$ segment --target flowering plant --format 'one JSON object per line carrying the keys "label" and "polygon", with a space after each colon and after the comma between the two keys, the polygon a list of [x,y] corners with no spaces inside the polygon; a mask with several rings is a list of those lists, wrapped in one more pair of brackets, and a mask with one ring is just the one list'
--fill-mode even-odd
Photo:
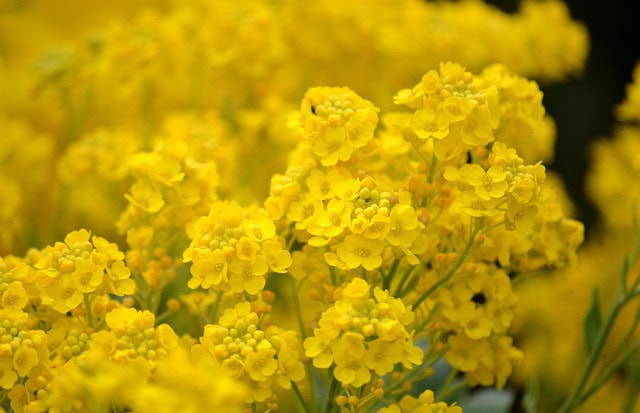
{"label": "flowering plant", "polygon": [[[554,123],[544,110],[539,84],[523,76],[556,81],[581,69],[586,54],[587,34],[558,1],[524,2],[520,13],[510,16],[474,0],[456,3],[377,0],[373,9],[352,1],[321,3],[312,8],[297,2],[183,0],[144,6],[115,1],[113,9],[132,19],[104,21],[103,11],[71,1],[88,19],[101,23],[101,33],[83,37],[83,21],[68,26],[50,21],[33,37],[44,43],[68,30],[75,41],[71,47],[51,49],[40,55],[35,74],[22,70],[35,51],[14,40],[0,61],[7,91],[0,99],[0,195],[0,409],[18,412],[162,412],[166,411],[447,412],[473,411],[481,387],[492,388],[491,397],[524,388],[522,376],[541,378],[526,327],[531,319],[527,280],[541,280],[541,272],[576,269],[584,225],[568,216],[561,187],[544,166],[553,154]],[[560,394],[563,413],[579,407],[637,354],[637,315],[617,349],[604,348],[619,314],[638,296],[636,248],[624,262],[621,294],[603,321],[596,298],[585,323],[588,363],[575,387]],[[46,2],[3,11],[6,21],[26,32],[54,7]],[[637,95],[633,87],[619,111],[621,120],[638,122]],[[528,386],[525,405],[533,411],[538,403],[535,384]],[[606,352],[614,363],[593,379],[598,360]],[[515,282],[526,284],[519,304]]]}

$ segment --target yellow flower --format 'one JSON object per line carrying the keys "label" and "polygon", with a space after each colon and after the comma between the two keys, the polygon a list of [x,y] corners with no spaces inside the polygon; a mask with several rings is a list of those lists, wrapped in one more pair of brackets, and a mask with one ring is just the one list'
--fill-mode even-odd
{"label": "yellow flower", "polygon": [[19,376],[27,376],[33,367],[38,366],[39,362],[37,351],[32,348],[28,347],[20,347],[15,351],[14,356],[13,365],[16,371]]}
{"label": "yellow flower", "polygon": [[316,210],[307,230],[310,234],[315,235],[307,242],[313,246],[322,246],[327,244],[330,239],[339,236],[349,225],[351,221],[352,203],[335,198],[328,201],[324,209]]}
{"label": "yellow flower", "polygon": [[131,273],[122,260],[125,255],[118,250],[116,245],[108,242],[104,239],[99,237],[93,237],[94,244],[89,240],[90,233],[83,229],[66,234],[65,243],[59,242],[45,248],[35,265],[38,270],[37,274],[40,289],[43,295],[51,299],[51,306],[58,312],[65,313],[77,307],[82,303],[85,294],[98,293],[109,293],[121,296],[133,293],[136,284],[130,278]]}
{"label": "yellow flower", "polygon": [[453,404],[449,406],[444,402],[435,402],[435,397],[433,391],[429,390],[425,390],[417,399],[409,395],[404,395],[398,404],[393,404],[387,407],[378,410],[378,413],[462,413],[462,408]]}
{"label": "yellow flower", "polygon": [[244,231],[253,241],[260,242],[273,238],[276,234],[276,229],[274,224],[272,220],[266,217],[262,216],[256,216],[248,220],[242,220],[242,227]]}
{"label": "yellow flower", "polygon": [[[207,289],[224,281],[228,281],[228,264],[226,256],[221,251],[217,250],[206,253],[203,258],[199,258],[192,264],[191,269],[192,278],[188,282],[188,286],[193,289],[200,287]],[[194,251],[192,257],[200,256],[200,253]]]}
{"label": "yellow flower", "polygon": [[338,181],[340,177],[339,173],[337,169],[330,169],[326,175],[320,170],[314,169],[306,179],[305,182],[307,185],[310,194],[315,198],[319,200],[331,199],[336,195],[332,187],[332,183]]}
{"label": "yellow flower", "polygon": [[110,291],[114,294],[120,296],[133,294],[135,290],[135,281],[131,277],[131,270],[125,266],[123,261],[115,261],[107,270],[108,277],[107,281]]}
{"label": "yellow flower", "polygon": [[289,268],[292,264],[292,258],[290,252],[284,248],[280,242],[273,240],[268,240],[263,242],[261,251],[268,263],[270,271],[277,273],[286,273]]}
{"label": "yellow flower", "polygon": [[263,381],[274,375],[278,367],[278,364],[274,358],[276,351],[272,348],[259,348],[254,352],[250,352],[246,357],[244,367],[252,379],[258,381]]}
{"label": "yellow flower", "polygon": [[405,248],[410,248],[413,243],[420,233],[424,225],[419,221],[417,212],[410,205],[397,204],[391,210],[389,218],[390,220],[390,229],[385,238],[391,245],[398,246]]}
{"label": "yellow flower", "polygon": [[464,165],[460,171],[462,181],[471,184],[479,197],[484,200],[489,200],[493,198],[499,198],[503,197],[508,186],[506,179],[506,175],[502,166],[497,165],[493,165],[486,171],[478,165]]}
{"label": "yellow flower", "polygon": [[391,372],[396,364],[402,362],[405,367],[409,369],[421,363],[423,356],[422,350],[413,344],[413,333],[409,332],[407,326],[413,323],[415,317],[410,308],[406,308],[402,300],[394,298],[376,286],[372,299],[369,284],[361,278],[355,278],[342,289],[340,300],[323,312],[312,337],[308,337],[304,343],[306,357],[312,357],[314,366],[318,368],[327,368],[335,364],[334,377],[344,384],[350,384],[355,387],[359,387],[368,382],[373,371],[381,375]]}
{"label": "yellow flower", "polygon": [[251,394],[245,400],[249,403],[266,401],[272,394],[272,388],[275,383],[286,389],[291,388],[291,381],[298,381],[304,379],[304,368],[299,358],[297,334],[293,331],[287,331],[271,325],[264,331],[259,328],[260,319],[256,313],[251,310],[251,302],[242,302],[226,310],[219,320],[219,325],[206,325],[199,344],[194,345],[191,350],[195,362],[212,359],[220,363],[226,375],[243,383],[251,388]]}
{"label": "yellow flower", "polygon": [[384,242],[380,240],[376,240],[368,239],[360,235],[348,235],[341,244],[338,245],[336,252],[341,261],[349,268],[356,268],[361,266],[367,270],[371,270],[379,267],[382,263],[382,259],[381,255],[384,248]]}
{"label": "yellow flower", "polygon": [[343,300],[350,302],[354,302],[358,303],[363,301],[370,296],[370,287],[368,283],[364,280],[360,278],[354,278],[344,289],[342,293]]}
{"label": "yellow flower", "polygon": [[143,210],[148,213],[155,213],[161,210],[165,204],[162,193],[156,189],[149,183],[142,181],[137,181],[131,186],[129,194],[125,194],[125,198],[133,205]]}
{"label": "yellow flower", "polygon": [[20,281],[14,281],[7,285],[7,286],[1,297],[2,308],[12,310],[19,310],[25,307],[29,299],[25,290]]}
{"label": "yellow flower", "polygon": [[493,337],[477,340],[473,340],[463,335],[450,336],[447,342],[450,348],[445,354],[445,358],[449,365],[465,373],[470,386],[477,385],[490,386],[495,384],[500,390],[505,384],[512,371],[513,365],[518,364],[522,359],[522,353],[512,346],[512,338],[505,336]]}
{"label": "yellow flower", "polygon": [[320,163],[324,166],[333,166],[339,161],[348,161],[355,150],[366,145],[373,138],[373,134],[378,122],[377,109],[369,102],[363,99],[347,88],[316,87],[308,90],[301,104],[301,118],[306,139],[312,144],[314,154],[320,158]]}
{"label": "yellow flower", "polygon": [[18,378],[17,374],[13,368],[13,360],[11,356],[5,355],[0,355],[0,387],[7,390],[12,388],[16,382]]}
{"label": "yellow flower", "polygon": [[335,378],[344,384],[348,384],[357,387],[363,386],[371,380],[371,372],[367,367],[364,358],[364,354],[360,355],[352,354],[347,351],[340,351],[340,350],[334,354],[335,366],[333,373]]}
{"label": "yellow flower", "polygon": [[0,387],[10,389],[20,377],[27,377],[35,371],[49,367],[49,353],[46,333],[40,330],[30,328],[31,321],[28,314],[20,310],[14,310],[0,309]]}
{"label": "yellow flower", "polygon": [[219,319],[219,324],[225,327],[230,328],[234,327],[237,321],[244,318],[248,317],[251,313],[251,304],[248,302],[242,302],[237,304],[232,308],[227,309]]}
{"label": "yellow flower", "polygon": [[538,215],[538,207],[534,205],[518,205],[509,201],[509,208],[507,212],[506,217],[510,223],[512,223],[518,231],[524,234],[532,234],[534,231],[534,227],[536,223],[536,218]]}
{"label": "yellow flower", "polygon": [[333,362],[333,353],[330,346],[331,338],[325,333],[324,329],[315,328],[314,331],[314,336],[306,338],[304,342],[305,356],[313,358],[313,365],[317,368],[329,368]]}
{"label": "yellow flower", "polygon": [[243,260],[246,260],[250,262],[254,262],[256,258],[256,255],[259,249],[259,245],[254,241],[243,235],[239,240],[236,246],[236,250],[237,256]]}
{"label": "yellow flower", "polygon": [[229,284],[231,285],[232,291],[237,292],[247,291],[250,294],[257,294],[264,286],[266,282],[265,275],[269,268],[266,257],[261,256],[257,256],[254,262],[245,261],[238,258],[233,258],[229,264]]}
{"label": "yellow flower", "polygon": [[416,111],[413,116],[412,128],[417,136],[422,139],[434,138],[439,140],[445,138],[449,133],[449,122],[440,104],[436,108],[428,107]]}
{"label": "yellow flower", "polygon": [[345,130],[340,127],[327,127],[322,139],[317,141],[314,146],[314,153],[320,157],[320,161],[323,166],[331,166],[336,164],[340,161],[347,161],[350,157],[354,150],[354,146],[347,138]]}
{"label": "yellow flower", "polygon": [[462,205],[463,212],[472,217],[481,217],[485,216],[489,217],[501,214],[502,211],[499,209],[500,201],[499,199],[484,200],[477,195],[476,191],[472,189],[468,189],[461,193],[458,199]]}
{"label": "yellow flower", "polygon": [[308,193],[306,193],[299,199],[292,203],[287,214],[287,218],[294,222],[296,229],[301,230],[305,229],[313,222],[316,212],[323,209],[322,202],[318,200]]}
{"label": "yellow flower", "polygon": [[402,343],[398,341],[387,341],[382,339],[378,339],[368,343],[368,347],[365,356],[365,363],[369,369],[375,371],[378,375],[383,376],[392,371],[396,363],[400,362],[402,358]]}

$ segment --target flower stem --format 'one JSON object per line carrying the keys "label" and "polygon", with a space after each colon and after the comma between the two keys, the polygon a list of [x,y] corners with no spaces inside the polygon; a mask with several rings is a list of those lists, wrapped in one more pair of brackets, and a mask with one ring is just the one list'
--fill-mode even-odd
{"label": "flower stem", "polygon": [[462,253],[458,259],[445,275],[441,278],[435,283],[424,293],[419,298],[413,305],[414,310],[427,298],[437,289],[442,285],[449,281],[451,278],[462,265],[465,261],[469,255],[471,249],[474,243],[474,239],[475,235],[479,232],[480,224],[478,227],[471,232],[470,238],[465,247]]}
{"label": "flower stem", "polygon": [[583,370],[579,380],[572,392],[558,411],[558,413],[565,413],[569,412],[579,405],[583,389],[584,389],[600,355],[613,324],[622,306],[618,302],[609,312],[605,321],[597,337],[593,350],[589,356],[586,364]]}
{"label": "flower stem", "polygon": [[[600,328],[594,344],[593,348],[588,356],[587,361],[579,379],[573,390],[559,409],[557,413],[568,413],[581,404],[602,385],[607,380],[596,380],[594,384],[584,392],[584,390],[592,374],[601,354],[610,332],[620,312],[629,302],[635,298],[633,291],[629,291],[626,284],[627,277],[630,270],[636,262],[640,253],[640,231],[636,236],[635,242],[630,255],[625,257],[623,265],[620,273],[618,290],[605,320]],[[635,280],[632,285],[637,285],[638,280]]]}
{"label": "flower stem", "polygon": [[383,274],[383,290],[389,290],[391,282],[394,276],[400,262],[400,260],[396,258],[393,263],[389,271],[386,275],[385,277]]}
{"label": "flower stem", "polygon": [[219,310],[222,298],[223,293],[221,290],[216,293],[216,300],[211,309],[210,308],[210,313],[208,318],[210,323],[216,323],[217,321],[218,312]]}
{"label": "flower stem", "polygon": [[290,281],[291,291],[295,311],[302,340],[306,339],[307,337],[306,329],[304,325],[300,303],[299,299],[298,290],[296,284],[296,280],[292,277],[290,277]]}
{"label": "flower stem", "polygon": [[325,404],[323,411],[325,413],[330,413],[333,409],[335,405],[335,394],[338,388],[338,381],[333,375],[333,368],[329,372],[331,379],[331,381]]}
{"label": "flower stem", "polygon": [[296,383],[292,381],[291,383],[294,391],[302,408],[304,413],[309,413],[309,409],[298,387]]}
{"label": "flower stem", "polygon": [[91,300],[88,294],[84,294],[84,302],[87,318],[87,322],[90,327],[93,327],[93,315],[91,309]]}

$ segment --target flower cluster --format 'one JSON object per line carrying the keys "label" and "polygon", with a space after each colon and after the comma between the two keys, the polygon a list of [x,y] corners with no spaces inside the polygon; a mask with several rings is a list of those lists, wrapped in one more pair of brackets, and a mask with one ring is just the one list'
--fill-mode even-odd
{"label": "flower cluster", "polygon": [[470,216],[480,217],[484,216],[488,217],[503,214],[505,225],[526,234],[532,234],[541,201],[541,186],[545,178],[545,169],[541,164],[525,165],[522,159],[516,155],[516,151],[497,141],[493,146],[492,151],[488,158],[488,162],[491,166],[486,169],[477,164],[465,164],[459,168],[448,167],[444,174],[446,180],[458,184],[463,211]]}
{"label": "flower cluster", "polygon": [[436,402],[435,400],[434,393],[430,390],[426,390],[417,398],[407,395],[402,398],[400,402],[378,410],[378,413],[462,413],[462,409],[458,406],[453,405],[449,406],[444,402]]}
{"label": "flower cluster", "polygon": [[[14,30],[31,34],[3,42],[0,74],[0,112],[0,390],[0,411],[41,412],[130,411],[134,412],[207,411],[356,411],[460,413],[464,398],[453,403],[453,387],[473,398],[473,386],[503,387],[523,357],[510,335],[517,301],[512,282],[523,274],[574,263],[583,228],[564,214],[560,194],[541,162],[551,159],[555,128],[543,109],[541,88],[525,74],[553,82],[581,69],[586,53],[586,32],[557,0],[524,3],[518,13],[508,14],[476,1],[430,3],[417,0],[375,0],[366,9],[357,1],[308,3],[219,0],[115,2],[106,9],[71,0],[67,7],[86,13],[78,20],[35,18],[60,12],[44,1],[5,7],[1,18]],[[65,32],[66,48],[47,49],[30,68],[41,47]],[[449,372],[443,381],[436,369]]]}
{"label": "flower cluster", "polygon": [[38,320],[23,311],[2,309],[0,313],[0,388],[11,389],[18,379],[30,376],[48,364],[49,354],[45,332],[37,328]]}
{"label": "flower cluster", "polygon": [[309,89],[302,102],[300,113],[305,137],[311,144],[313,153],[318,157],[322,166],[331,166],[341,161],[347,161],[356,149],[366,146],[373,137],[373,133],[378,123],[377,110],[371,102],[363,99],[347,88],[338,88],[318,87]]}
{"label": "flower cluster", "polygon": [[69,233],[65,238],[63,242],[59,242],[44,249],[35,266],[37,270],[37,283],[41,290],[42,299],[55,310],[61,313],[65,313],[76,308],[82,303],[86,295],[112,294],[119,296],[133,293],[136,284],[131,278],[131,273],[124,263],[124,254],[119,250],[117,245],[97,236],[92,237],[87,230],[83,229]]}
{"label": "flower cluster", "polygon": [[154,377],[150,379],[133,365],[126,365],[104,358],[100,353],[92,353],[80,358],[76,358],[66,364],[47,381],[43,375],[16,386],[11,390],[12,408],[16,411],[104,411],[106,405],[111,409],[132,410],[138,412],[152,412],[168,413],[178,410],[191,413],[212,409],[237,413],[243,411],[237,406],[241,404],[245,389],[226,376],[218,374],[216,367],[206,363],[193,364],[185,350],[171,352],[168,358],[158,361]]}
{"label": "flower cluster", "polygon": [[[617,123],[612,137],[592,142],[590,150],[591,163],[586,178],[587,193],[600,213],[602,223],[594,229],[590,239],[579,251],[577,264],[549,277],[535,277],[517,286],[520,299],[513,325],[513,334],[521,345],[525,356],[523,365],[515,375],[518,381],[523,382],[533,375],[540,377],[541,393],[547,395],[540,402],[540,410],[555,410],[570,393],[584,362],[585,355],[593,359],[591,373],[596,379],[597,394],[579,407],[583,411],[632,408],[634,402],[624,396],[637,384],[630,374],[638,366],[637,350],[640,334],[638,330],[638,311],[635,303],[628,308],[622,308],[627,300],[627,294],[637,294],[638,278],[638,257],[631,246],[637,251],[640,192],[636,183],[640,175],[640,129],[637,124],[638,116],[638,91],[640,87],[639,65],[635,66],[632,83],[628,85],[626,98],[616,109]],[[594,314],[607,314],[606,305],[620,306],[608,311],[618,314],[610,330],[599,359],[586,339],[590,333],[583,328],[593,321]],[[534,328],[537,335],[528,334]]]}
{"label": "flower cluster", "polygon": [[633,73],[633,82],[627,86],[626,95],[626,99],[616,108],[618,121],[619,120],[623,122],[628,121],[632,121],[636,122],[640,121],[640,63],[636,63]]}
{"label": "flower cluster", "polygon": [[[129,203],[126,209],[120,217],[117,224],[120,233],[126,233],[131,243],[139,249],[148,248],[152,237],[168,237],[165,233],[184,231],[185,227],[207,212],[213,201],[217,199],[218,173],[214,161],[200,162],[190,155],[194,149],[189,147],[188,140],[176,139],[167,139],[160,142],[153,152],[139,152],[132,155],[128,163],[132,175],[136,178],[129,191],[125,196]],[[151,236],[141,235],[150,232]],[[146,244],[141,239],[148,240]]]}
{"label": "flower cluster", "polygon": [[260,317],[252,311],[250,302],[242,302],[226,310],[215,325],[209,324],[205,326],[204,334],[200,339],[200,343],[191,348],[196,360],[207,356],[220,363],[224,371],[235,380],[240,380],[252,390],[247,396],[247,402],[262,402],[272,397],[275,383],[285,389],[290,389],[293,383],[302,380],[305,376],[303,364],[300,360],[299,344],[296,332],[279,328],[275,326],[268,326],[265,331],[259,327]]}
{"label": "flower cluster", "polygon": [[357,388],[372,381],[372,372],[382,377],[392,371],[397,363],[402,363],[408,368],[421,363],[423,354],[421,349],[413,344],[413,332],[410,328],[415,319],[415,314],[398,299],[393,298],[386,292],[377,287],[372,298],[369,284],[361,278],[355,278],[343,288],[341,299],[323,313],[314,332],[314,336],[306,339],[304,343],[306,357],[313,357],[313,366],[320,368],[328,368],[334,365],[333,376],[344,385],[350,385]]}
{"label": "flower cluster", "polygon": [[245,291],[251,294],[257,294],[265,285],[267,272],[284,273],[291,264],[291,254],[286,250],[276,234],[276,228],[272,220],[260,211],[246,211],[237,204],[219,202],[213,205],[208,216],[202,217],[195,224],[190,245],[184,254],[184,260],[193,262],[191,269],[192,278],[189,282],[189,287],[194,288],[201,287],[207,289],[214,287],[226,291],[241,292]]}
{"label": "flower cluster", "polygon": [[154,366],[156,360],[165,358],[172,349],[178,345],[178,338],[171,327],[165,323],[155,327],[155,317],[150,311],[140,311],[130,308],[119,308],[113,310],[106,315],[106,324],[108,328],[96,333],[91,336],[93,350],[99,352],[104,357],[121,363],[130,362],[135,362],[139,369],[143,371],[150,371]]}

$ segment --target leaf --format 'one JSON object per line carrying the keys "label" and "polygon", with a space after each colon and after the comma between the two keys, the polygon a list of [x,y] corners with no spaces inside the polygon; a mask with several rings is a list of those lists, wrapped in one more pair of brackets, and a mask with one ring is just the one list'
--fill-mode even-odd
{"label": "leaf", "polygon": [[592,303],[584,322],[584,332],[587,354],[591,354],[602,325],[602,317],[599,304],[598,295],[598,290],[594,288]]}
{"label": "leaf", "polygon": [[534,376],[530,376],[525,393],[522,400],[522,406],[526,413],[537,413],[537,406],[539,398],[540,389],[540,385],[538,379]]}

